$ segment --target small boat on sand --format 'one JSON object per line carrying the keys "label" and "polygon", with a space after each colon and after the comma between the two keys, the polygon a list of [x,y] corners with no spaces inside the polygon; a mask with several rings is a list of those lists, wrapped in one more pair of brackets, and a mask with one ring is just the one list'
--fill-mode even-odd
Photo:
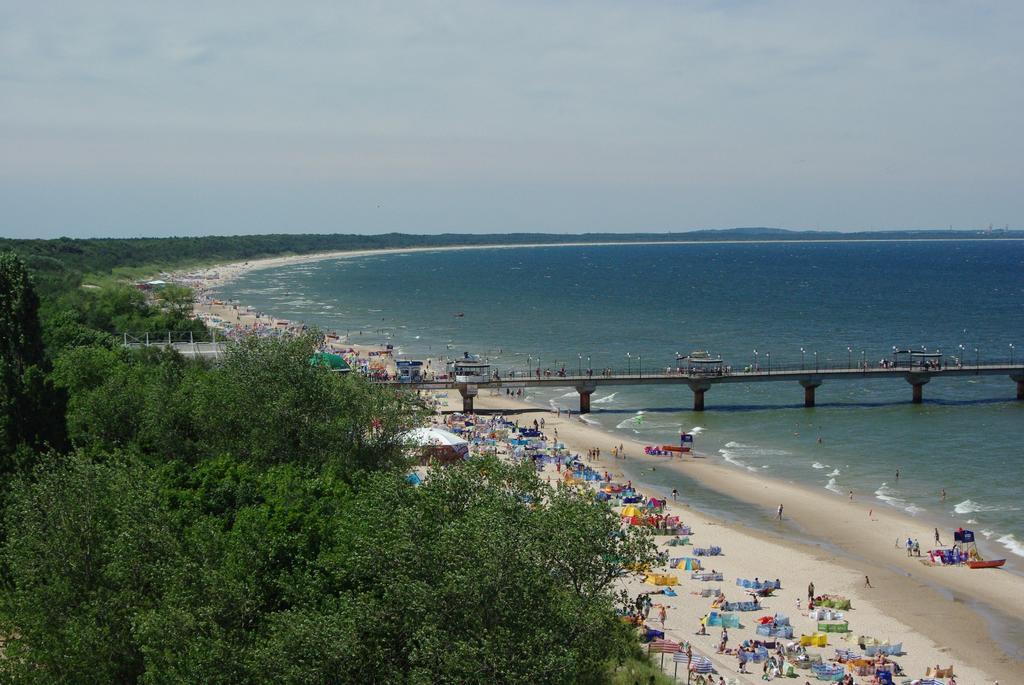
{"label": "small boat on sand", "polygon": [[995,568],[1003,566],[1006,562],[1006,559],[999,559],[995,560],[970,560],[966,562],[969,567],[973,569],[990,568]]}

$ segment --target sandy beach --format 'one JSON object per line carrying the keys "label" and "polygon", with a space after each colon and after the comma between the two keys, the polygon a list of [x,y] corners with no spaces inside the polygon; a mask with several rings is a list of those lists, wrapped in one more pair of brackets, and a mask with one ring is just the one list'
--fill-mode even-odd
{"label": "sandy beach", "polygon": [[[931,541],[934,531],[909,517],[886,511],[872,511],[872,504],[823,495],[789,483],[759,478],[703,459],[643,456],[643,445],[580,422],[505,396],[481,394],[475,404],[481,412],[503,412],[523,425],[544,417],[546,434],[564,442],[573,453],[585,455],[592,448],[601,448],[600,461],[586,463],[599,471],[607,470],[619,483],[630,480],[647,495],[669,500],[669,508],[695,529],[690,541],[697,546],[721,546],[724,555],[705,559],[703,564],[725,574],[723,583],[691,580],[688,572],[665,567],[659,570],[679,575],[678,597],[656,597],[656,604],[665,604],[668,612],[664,628],[668,639],[692,642],[695,652],[711,657],[720,673],[741,683],[761,682],[759,664],[754,675],[739,674],[736,657],[716,655],[719,629],[710,627],[708,636],[696,636],[700,620],[710,609],[711,600],[692,594],[709,587],[719,587],[730,601],[749,600],[736,578],[779,578],[783,589],[763,601],[763,611],[740,614],[744,628],[730,631],[730,646],[755,637],[754,618],[778,612],[789,616],[796,636],[813,633],[817,624],[806,615],[807,583],[814,582],[817,592],[841,595],[851,599],[850,634],[830,635],[828,647],[814,650],[827,660],[835,656],[835,648],[858,650],[857,635],[903,643],[904,655],[895,658],[910,678],[923,678],[928,667],[953,665],[957,684],[1024,683],[1024,664],[1008,656],[992,638],[988,621],[966,598],[1001,607],[1009,616],[1020,616],[1024,606],[1024,580],[1004,571],[973,571],[964,567],[927,567],[919,558],[910,558],[894,542],[909,536]],[[642,473],[651,469],[682,471],[712,488],[764,508],[766,520],[772,520],[779,503],[784,503],[784,519],[771,530],[756,529],[717,518],[687,505],[685,487],[679,486],[679,502],[673,504],[669,491],[656,491],[642,486]],[[633,578],[625,584],[631,595],[658,589]],[[691,548],[661,546],[672,556],[692,556]],[[624,445],[626,460],[611,458],[613,446]],[[804,543],[808,536],[829,541],[830,546]],[[648,625],[662,629],[654,611]],[[453,393],[452,411],[461,407],[457,393]],[[542,477],[558,478],[552,467]]]}
{"label": "sandy beach", "polygon": [[[755,675],[740,676],[735,657],[716,657],[718,629],[709,629],[709,636],[696,636],[699,620],[710,609],[710,600],[692,595],[709,586],[720,587],[731,602],[748,599],[736,578],[780,578],[783,590],[764,602],[764,611],[741,615],[745,628],[731,633],[730,645],[754,638],[753,618],[776,612],[790,616],[797,636],[814,632],[815,624],[806,614],[806,588],[813,581],[819,593],[842,594],[853,602],[848,616],[852,633],[830,636],[829,647],[818,650],[826,659],[834,656],[836,647],[857,650],[856,637],[862,634],[904,645],[905,654],[896,658],[909,677],[923,678],[928,667],[953,665],[957,684],[1024,683],[1024,661],[1020,661],[1024,635],[1003,630],[1005,625],[1019,626],[1024,612],[1024,578],[1004,570],[971,570],[965,567],[932,567],[919,558],[908,557],[902,543],[908,537],[919,539],[923,551],[933,547],[934,531],[930,523],[886,508],[882,510],[877,502],[819,492],[779,479],[768,479],[704,458],[644,457],[643,444],[509,397],[481,392],[476,401],[477,410],[512,412],[523,423],[544,416],[549,434],[557,427],[559,439],[579,455],[594,447],[601,448],[601,461],[590,466],[608,470],[617,481],[631,480],[648,495],[671,499],[668,488],[644,487],[645,474],[656,468],[663,482],[667,471],[679,474],[680,502],[670,506],[694,529],[693,542],[699,546],[718,545],[725,553],[705,563],[726,575],[723,583],[704,583],[688,579],[688,572],[672,570],[680,576],[677,597],[660,599],[669,609],[664,631],[672,640],[693,642],[695,651],[713,658],[720,673],[741,683],[760,681],[760,665]],[[193,286],[202,297],[210,298],[218,286],[247,271],[319,260],[378,254],[479,248],[454,247],[329,253],[256,260],[173,274],[173,279]],[[704,487],[763,510],[763,519],[756,528],[712,516],[686,505],[685,478],[696,479]],[[632,594],[656,589],[632,579],[627,586]],[[627,460],[611,459],[613,445],[624,445]],[[944,543],[951,537],[950,521],[939,531]],[[670,548],[672,556],[690,556],[687,548]],[[783,521],[773,520],[778,505],[784,504]],[[458,394],[453,392],[452,410],[462,409]],[[234,303],[219,306],[233,310]],[[239,317],[250,315],[243,307]]]}

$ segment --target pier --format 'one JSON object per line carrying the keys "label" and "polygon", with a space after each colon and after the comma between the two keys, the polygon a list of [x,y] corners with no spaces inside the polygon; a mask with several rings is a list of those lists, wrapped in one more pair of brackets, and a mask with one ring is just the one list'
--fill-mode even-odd
{"label": "pier", "polygon": [[629,385],[660,385],[671,384],[688,386],[693,395],[693,411],[705,410],[705,394],[716,385],[741,383],[788,382],[803,387],[804,407],[815,407],[817,389],[827,382],[872,379],[902,379],[911,386],[911,402],[922,403],[924,399],[924,386],[932,380],[950,377],[1007,376],[1016,383],[1016,398],[1024,401],[1024,365],[1004,363],[983,364],[961,365],[926,370],[919,368],[898,367],[880,368],[817,368],[743,370],[719,374],[672,372],[649,373],[636,371],[616,371],[610,374],[550,375],[521,372],[503,375],[499,372],[484,378],[462,380],[458,377],[433,379],[412,383],[390,380],[374,382],[385,384],[427,390],[456,390],[462,395],[464,411],[472,412],[473,399],[481,389],[494,389],[534,387],[573,387],[579,395],[579,413],[590,413],[591,395],[599,388]]}
{"label": "pier", "polygon": [[[913,353],[916,360],[910,357],[910,351],[900,351],[908,357],[902,361],[897,359],[886,366],[872,366],[862,362],[859,366],[783,365],[764,367],[753,366],[738,370],[719,363],[710,367],[703,359],[704,364],[690,364],[686,367],[653,372],[632,368],[595,372],[579,369],[576,374],[537,369],[491,370],[491,364],[476,362],[468,364],[474,368],[419,380],[370,378],[373,383],[417,390],[457,390],[462,398],[464,411],[472,413],[474,399],[481,389],[515,389],[531,387],[574,388],[579,396],[579,413],[591,412],[591,397],[599,388],[632,385],[661,385],[670,384],[687,386],[693,395],[693,411],[705,411],[707,393],[716,385],[724,384],[769,382],[798,384],[803,390],[803,404],[809,408],[815,406],[817,391],[825,382],[873,379],[901,379],[911,386],[911,402],[917,404],[924,402],[924,386],[934,379],[985,376],[1006,376],[1016,384],[1016,399],[1024,401],[1024,360],[985,361],[979,358],[972,364],[946,364],[934,353]],[[222,340],[197,341],[191,335],[123,334],[123,346],[133,349],[149,348],[172,349],[187,357],[217,360],[225,353],[227,342]]]}

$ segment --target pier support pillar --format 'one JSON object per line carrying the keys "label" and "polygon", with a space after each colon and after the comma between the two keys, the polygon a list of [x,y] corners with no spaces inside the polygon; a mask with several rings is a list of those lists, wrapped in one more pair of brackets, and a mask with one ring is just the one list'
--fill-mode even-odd
{"label": "pier support pillar", "polygon": [[592,383],[584,383],[586,384],[576,386],[575,388],[579,395],[579,414],[585,414],[590,413],[591,409],[591,395],[596,389],[596,384]]}
{"label": "pier support pillar", "polygon": [[1016,382],[1016,400],[1024,400],[1024,374],[1017,374],[1009,376]]}
{"label": "pier support pillar", "polygon": [[478,392],[478,386],[471,384],[467,384],[463,385],[460,385],[458,389],[462,397],[463,409],[463,413],[470,414],[474,413],[474,399]]}
{"label": "pier support pillar", "polygon": [[815,405],[815,394],[816,388],[822,384],[822,379],[812,378],[810,379],[803,379],[799,381],[800,385],[804,388],[804,406],[807,408],[813,408]]}
{"label": "pier support pillar", "polygon": [[707,381],[691,380],[687,382],[694,394],[694,398],[693,411],[704,411],[705,407],[704,397],[706,391],[710,388],[711,384]]}
{"label": "pier support pillar", "polygon": [[912,385],[912,402],[915,404],[921,404],[923,401],[923,386],[930,381],[930,375],[924,374],[911,373],[906,376],[906,381]]}

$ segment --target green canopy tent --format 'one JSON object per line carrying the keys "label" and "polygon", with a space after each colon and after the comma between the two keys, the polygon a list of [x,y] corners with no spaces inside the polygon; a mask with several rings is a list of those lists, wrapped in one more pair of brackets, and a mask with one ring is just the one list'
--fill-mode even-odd
{"label": "green canopy tent", "polygon": [[310,365],[325,366],[333,371],[344,372],[351,371],[351,368],[344,358],[336,354],[325,352],[315,352],[310,359]]}

